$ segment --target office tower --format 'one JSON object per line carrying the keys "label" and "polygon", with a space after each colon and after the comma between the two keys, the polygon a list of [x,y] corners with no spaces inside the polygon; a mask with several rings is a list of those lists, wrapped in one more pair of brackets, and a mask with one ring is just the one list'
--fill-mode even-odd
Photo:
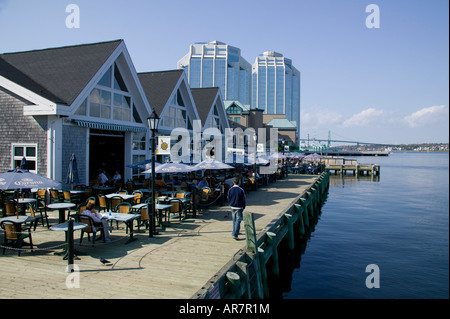
{"label": "office tower", "polygon": [[288,121],[295,121],[297,126],[297,132],[300,132],[300,73],[292,64],[292,60],[285,58],[282,54],[271,51],[267,51],[258,57],[252,67],[252,107],[264,110],[264,114],[285,114]]}
{"label": "office tower", "polygon": [[244,59],[241,55],[240,49],[226,44],[222,42],[212,41],[213,42],[198,43],[191,45],[189,53],[184,56],[178,63],[177,67],[186,71],[191,89],[193,88],[219,87],[224,100],[238,100],[243,104],[250,105],[251,101],[251,64]]}

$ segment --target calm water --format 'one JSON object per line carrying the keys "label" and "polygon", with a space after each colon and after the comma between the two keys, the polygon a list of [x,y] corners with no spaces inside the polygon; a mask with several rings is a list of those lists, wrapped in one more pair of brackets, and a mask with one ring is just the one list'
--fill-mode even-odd
{"label": "calm water", "polygon": [[[320,218],[301,258],[300,267],[294,270],[290,291],[284,294],[286,299],[307,298],[407,298],[449,298],[449,153],[394,153],[387,157],[358,157],[358,162],[381,164],[381,173],[378,181],[373,181],[369,178],[344,177],[332,176],[328,199],[323,207]],[[367,289],[366,284],[366,267],[369,263],[378,265],[380,273],[380,288]]]}

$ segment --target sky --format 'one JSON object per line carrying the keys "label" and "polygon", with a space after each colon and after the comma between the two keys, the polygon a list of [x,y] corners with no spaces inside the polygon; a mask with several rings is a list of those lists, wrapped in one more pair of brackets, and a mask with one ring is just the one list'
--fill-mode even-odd
{"label": "sky", "polygon": [[[13,52],[120,39],[124,40],[137,72],[144,72],[176,69],[178,60],[188,53],[192,43],[218,40],[241,49],[241,54],[251,65],[263,51],[276,51],[291,59],[293,64],[301,73],[301,138],[327,139],[329,131],[332,139],[391,144],[449,142],[449,0],[279,0],[275,1],[259,0],[130,0],[124,1],[108,0],[0,0],[0,53]],[[74,12],[65,8],[74,3],[79,9],[79,27],[68,27],[66,20]]]}

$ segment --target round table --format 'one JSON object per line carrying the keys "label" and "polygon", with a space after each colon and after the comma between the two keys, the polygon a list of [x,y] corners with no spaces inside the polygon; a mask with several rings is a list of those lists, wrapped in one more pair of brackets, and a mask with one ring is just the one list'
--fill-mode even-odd
{"label": "round table", "polygon": [[73,203],[53,203],[48,205],[47,204],[47,208],[54,209],[58,209],[59,211],[59,223],[64,223],[65,219],[65,209],[71,208],[77,205]]}
{"label": "round table", "polygon": [[[55,255],[63,255],[63,260],[67,259],[69,254],[69,250],[68,247],[69,243],[68,232],[68,222],[64,222],[66,223],[62,223],[54,225],[50,227],[50,230],[55,231],[65,231],[66,243],[66,244],[62,252],[58,253],[55,253]],[[73,230],[80,230],[85,228],[89,226],[85,223],[75,222],[73,224]]]}

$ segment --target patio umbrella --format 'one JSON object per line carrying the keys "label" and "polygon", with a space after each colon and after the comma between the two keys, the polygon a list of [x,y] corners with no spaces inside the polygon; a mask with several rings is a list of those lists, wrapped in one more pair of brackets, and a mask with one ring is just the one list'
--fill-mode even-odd
{"label": "patio umbrella", "polygon": [[77,163],[76,158],[74,153],[72,153],[69,164],[68,171],[66,179],[66,184],[71,184],[71,188],[73,189],[73,184],[75,183],[79,183],[78,171],[77,167]]}
{"label": "patio umbrella", "polygon": [[234,169],[234,167],[219,161],[211,159],[207,159],[199,163],[194,166],[195,167],[198,169],[207,170],[213,170],[230,169]]}
{"label": "patio umbrella", "polygon": [[21,161],[20,166],[19,168],[24,170],[28,170],[28,165],[27,161],[25,157],[23,157]]}
{"label": "patio umbrella", "polygon": [[[51,179],[42,176],[37,174],[32,173],[27,170],[18,169],[14,169],[4,173],[0,173],[0,190],[15,190],[31,188],[61,188],[61,183]],[[17,205],[18,207],[18,200]],[[18,192],[17,195],[18,198]]]}
{"label": "patio umbrella", "polygon": [[[256,159],[256,165],[267,165],[271,162],[270,161],[259,156],[257,156]],[[255,158],[254,154],[252,154],[247,157],[248,163],[245,163],[245,165],[250,166],[255,164]]]}
{"label": "patio umbrella", "polygon": [[[190,166],[185,164],[169,162],[170,163],[160,164],[159,166],[155,167],[155,173],[185,173],[194,171],[199,170],[199,169],[194,166]],[[151,173],[152,169],[150,167],[150,169],[143,172],[144,173]],[[172,197],[174,193],[174,185],[172,181]]]}
{"label": "patio umbrella", "polygon": [[[152,168],[151,167],[152,160],[146,160],[135,164],[129,165],[127,165],[127,167],[132,168],[139,168],[144,170],[148,170]],[[156,162],[155,163],[155,168],[162,164],[161,163],[157,162]]]}
{"label": "patio umbrella", "polygon": [[313,154],[311,154],[304,157],[304,159],[311,159],[315,161],[317,159],[321,159],[324,157],[316,153]]}
{"label": "patio umbrella", "polygon": [[313,154],[311,154],[304,157],[306,159],[320,159],[324,157],[316,153]]}

